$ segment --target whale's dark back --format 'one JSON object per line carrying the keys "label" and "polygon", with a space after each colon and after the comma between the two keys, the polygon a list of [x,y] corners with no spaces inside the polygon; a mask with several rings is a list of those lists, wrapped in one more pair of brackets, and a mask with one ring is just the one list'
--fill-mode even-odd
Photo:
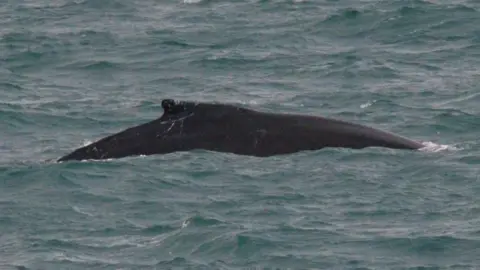
{"label": "whale's dark back", "polygon": [[152,121],[123,131],[76,150],[58,161],[71,160],[116,158],[135,155],[165,154],[177,151],[186,151],[198,149],[264,157],[275,155],[292,153],[305,150],[316,150],[328,147],[362,148],[367,147],[384,147],[400,149],[418,149],[423,146],[419,143],[397,135],[361,125],[338,120],[315,116],[261,112],[228,104],[184,102],[176,102],[167,98],[161,102],[165,113],[159,118]]}

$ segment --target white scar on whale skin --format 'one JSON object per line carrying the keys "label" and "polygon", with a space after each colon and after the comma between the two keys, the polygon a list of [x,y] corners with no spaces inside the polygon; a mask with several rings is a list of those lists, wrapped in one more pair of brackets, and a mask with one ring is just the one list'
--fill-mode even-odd
{"label": "white scar on whale skin", "polygon": [[173,127],[175,125],[176,121],[173,121],[171,125],[167,130],[167,131],[164,132],[164,134],[168,133]]}
{"label": "white scar on whale skin", "polygon": [[162,124],[166,124],[171,122],[171,124],[169,128],[164,132],[161,134],[159,134],[155,137],[160,137],[161,135],[165,135],[169,133],[172,128],[174,127],[177,122],[180,122],[181,124],[180,134],[184,133],[183,132],[184,122],[184,120],[194,115],[194,113],[192,113],[184,117],[175,120],[169,121],[165,121],[159,123]]}

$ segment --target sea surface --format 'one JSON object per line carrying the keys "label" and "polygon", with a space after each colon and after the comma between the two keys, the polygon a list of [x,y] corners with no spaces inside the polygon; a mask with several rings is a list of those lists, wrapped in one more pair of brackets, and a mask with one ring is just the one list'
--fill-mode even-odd
{"label": "sea surface", "polygon": [[[343,0],[245,0],[3,0],[0,4],[0,269],[480,269],[480,2],[476,0]],[[422,152],[374,148],[358,150],[327,149],[263,158],[197,150],[166,155],[131,157],[113,160],[55,163],[56,159],[74,149],[108,135],[162,116],[161,100],[165,98],[232,103],[263,111],[320,115],[365,124],[424,142]]]}

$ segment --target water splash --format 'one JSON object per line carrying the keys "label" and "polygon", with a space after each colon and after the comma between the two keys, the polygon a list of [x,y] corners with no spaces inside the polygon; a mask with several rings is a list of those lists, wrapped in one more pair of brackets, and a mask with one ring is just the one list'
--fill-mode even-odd
{"label": "water splash", "polygon": [[447,145],[439,144],[433,143],[435,142],[426,141],[421,143],[425,146],[421,148],[420,151],[429,152],[438,152],[448,150],[452,151],[456,151],[461,150],[461,149],[452,145]]}
{"label": "water splash", "polygon": [[364,109],[373,105],[376,101],[377,100],[372,100],[374,101],[370,101],[366,103],[360,105],[360,108]]}

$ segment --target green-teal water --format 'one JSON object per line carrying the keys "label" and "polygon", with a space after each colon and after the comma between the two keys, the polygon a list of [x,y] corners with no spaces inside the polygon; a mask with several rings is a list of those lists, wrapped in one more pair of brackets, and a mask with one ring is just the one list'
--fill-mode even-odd
{"label": "green-teal water", "polygon": [[[480,3],[476,0],[387,1],[279,0],[221,1],[141,0],[3,0],[0,7],[0,269],[480,269]],[[425,152],[373,148],[360,150],[327,149],[266,158],[249,157],[200,150],[159,156],[135,157],[98,162],[53,163],[55,159],[88,142],[159,117],[163,112],[159,102],[164,98],[234,103],[260,110],[320,115],[362,123],[425,142]]]}

